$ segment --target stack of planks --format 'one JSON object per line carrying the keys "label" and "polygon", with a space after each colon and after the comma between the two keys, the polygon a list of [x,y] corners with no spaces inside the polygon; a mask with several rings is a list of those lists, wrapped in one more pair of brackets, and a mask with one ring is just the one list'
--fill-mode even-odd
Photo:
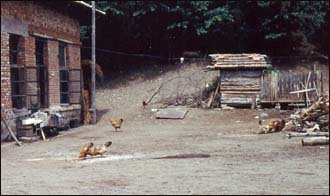
{"label": "stack of planks", "polygon": [[271,67],[270,59],[265,55],[261,54],[251,53],[245,54],[247,53],[243,53],[241,54],[212,54],[208,55],[212,58],[211,65],[206,68],[211,69],[236,68],[267,68]]}

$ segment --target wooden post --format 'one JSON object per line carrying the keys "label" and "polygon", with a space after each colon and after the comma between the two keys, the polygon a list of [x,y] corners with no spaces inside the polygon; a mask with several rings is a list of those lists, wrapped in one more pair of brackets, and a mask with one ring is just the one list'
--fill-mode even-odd
{"label": "wooden post", "polygon": [[251,98],[251,109],[256,109],[256,95],[252,95]]}
{"label": "wooden post", "polygon": [[20,142],[18,140],[8,124],[7,123],[5,118],[1,116],[1,123],[5,123],[4,124],[10,133],[12,137],[13,137],[15,141],[18,146],[21,146]]}
{"label": "wooden post", "polygon": [[92,95],[91,100],[92,114],[92,124],[95,124],[96,122],[96,114],[95,97],[95,65],[96,61],[95,56],[95,1],[92,1],[92,52],[91,57],[92,55],[92,63],[91,72],[92,76],[91,80],[92,86],[91,93]]}

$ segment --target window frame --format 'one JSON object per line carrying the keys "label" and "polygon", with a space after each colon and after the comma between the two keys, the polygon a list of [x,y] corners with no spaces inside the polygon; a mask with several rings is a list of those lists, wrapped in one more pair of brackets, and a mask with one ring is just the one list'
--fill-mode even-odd
{"label": "window frame", "polygon": [[[67,65],[67,58],[66,60],[67,54],[66,55],[67,48],[67,44],[63,42],[59,42],[58,52],[59,52],[58,56],[59,64],[59,71],[60,81],[59,79],[60,87],[60,105],[70,105],[70,92],[69,88],[70,80],[70,73],[69,69]],[[67,85],[67,91],[63,91],[62,86],[63,83]],[[62,73],[66,73],[67,77],[66,78],[68,79],[64,80],[62,78]],[[63,95],[67,96],[66,97],[67,102],[64,102],[62,98]]]}
{"label": "window frame", "polygon": [[[21,110],[26,108],[26,92],[25,84],[26,86],[25,75],[25,68],[23,64],[19,64],[18,60],[19,56],[18,55],[20,50],[19,47],[19,42],[20,36],[18,35],[13,34],[9,34],[9,58],[10,72],[10,76],[11,94],[12,108],[17,110]],[[17,78],[14,78],[14,70],[17,70]],[[15,85],[18,85],[17,89],[18,93],[14,92],[14,89],[16,89]],[[13,43],[11,40],[15,39],[14,49],[11,47],[13,47]],[[22,99],[19,104],[18,99]]]}

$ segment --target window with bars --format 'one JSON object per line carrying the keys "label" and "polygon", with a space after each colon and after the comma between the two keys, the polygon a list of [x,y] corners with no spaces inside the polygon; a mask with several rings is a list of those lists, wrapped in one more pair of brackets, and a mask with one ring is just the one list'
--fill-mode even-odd
{"label": "window with bars", "polygon": [[24,70],[24,66],[20,64],[18,64],[18,52],[19,48],[18,46],[19,40],[19,36],[11,34],[9,36],[9,56],[11,80],[11,89],[12,103],[12,107],[16,109],[21,109],[25,108],[26,104],[25,87]]}
{"label": "window with bars", "polygon": [[38,100],[40,108],[47,108],[48,106],[48,71],[47,66],[46,66],[44,61],[45,57],[44,58],[44,53],[46,42],[46,40],[42,38],[37,37],[35,41],[35,53],[36,61],[37,73],[38,93]]}
{"label": "window with bars", "polygon": [[69,104],[69,70],[67,66],[66,65],[66,44],[62,43],[60,43],[59,46],[59,57],[60,75],[60,103],[63,104]]}

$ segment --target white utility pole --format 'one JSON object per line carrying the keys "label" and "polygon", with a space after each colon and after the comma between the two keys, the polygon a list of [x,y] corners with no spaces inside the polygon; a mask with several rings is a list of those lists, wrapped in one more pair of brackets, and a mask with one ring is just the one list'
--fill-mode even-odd
{"label": "white utility pole", "polygon": [[91,80],[92,86],[91,90],[92,95],[91,98],[92,116],[92,124],[95,124],[96,122],[96,111],[95,94],[95,89],[96,91],[95,82],[95,66],[96,62],[95,51],[95,14],[95,1],[92,1],[92,53],[91,55],[92,59],[91,76]]}

